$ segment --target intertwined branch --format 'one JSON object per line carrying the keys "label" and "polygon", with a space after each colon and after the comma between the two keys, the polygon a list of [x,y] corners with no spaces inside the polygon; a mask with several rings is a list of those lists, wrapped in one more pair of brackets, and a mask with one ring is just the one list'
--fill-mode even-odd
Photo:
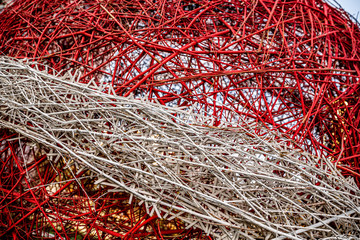
{"label": "intertwined branch", "polygon": [[60,78],[35,69],[26,64],[3,57],[0,61],[0,127],[10,129],[40,144],[45,148],[54,150],[71,163],[91,170],[100,180],[96,183],[113,186],[113,191],[127,191],[147,206],[148,212],[169,219],[177,217],[191,226],[196,226],[215,236],[229,239],[267,237],[295,239],[315,237],[355,235],[360,233],[359,220],[360,192],[352,181],[341,176],[327,159],[320,159],[304,152],[280,134],[268,132],[259,125],[247,125],[232,127],[231,123],[224,123],[217,127],[210,127],[212,119],[176,108],[167,107],[144,101],[110,95],[112,87],[104,85],[97,89],[76,82],[76,78],[69,75]]}

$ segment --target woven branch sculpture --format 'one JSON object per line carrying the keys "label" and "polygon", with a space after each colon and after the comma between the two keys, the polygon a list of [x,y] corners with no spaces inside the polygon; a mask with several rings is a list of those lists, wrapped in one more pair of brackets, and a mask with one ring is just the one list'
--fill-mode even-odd
{"label": "woven branch sculpture", "polygon": [[291,239],[354,236],[360,234],[359,221],[360,191],[351,179],[345,179],[327,159],[316,157],[301,150],[294,142],[258,125],[243,124],[235,128],[225,121],[216,127],[211,126],[214,119],[177,108],[167,107],[158,104],[110,95],[113,90],[111,85],[95,86],[80,84],[70,75],[61,78],[33,68],[17,61],[0,58],[0,126],[18,133],[52,152],[50,160],[55,162],[56,156],[66,159],[67,163],[91,171],[98,180],[94,184],[111,186],[113,192],[124,191],[131,194],[130,201],[137,198],[149,214],[167,219],[177,218],[186,223],[187,227],[195,226],[218,239],[247,239],[264,238]]}
{"label": "woven branch sculpture", "polygon": [[84,1],[62,0],[53,1],[43,0],[17,0],[0,14],[0,53],[17,58],[26,58],[45,63],[58,71],[81,71],[80,82],[86,83],[93,82],[99,85],[105,81],[110,83],[117,95],[147,97],[168,106],[183,106],[215,117],[214,126],[224,120],[235,122],[246,116],[248,122],[260,122],[270,129],[275,129],[287,134],[307,151],[319,156],[327,156],[338,165],[344,175],[355,177],[359,184],[359,134],[359,123],[360,29],[345,12],[334,7],[322,0],[298,0],[290,1],[268,0],[223,0],[213,1],[179,0],[168,1],[164,0],[147,1],[135,0],[88,0]]}

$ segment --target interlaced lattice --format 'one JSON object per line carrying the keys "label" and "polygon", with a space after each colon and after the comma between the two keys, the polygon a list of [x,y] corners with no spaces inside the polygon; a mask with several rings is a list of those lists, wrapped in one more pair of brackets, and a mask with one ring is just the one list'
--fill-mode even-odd
{"label": "interlaced lattice", "polygon": [[[235,128],[228,122],[223,122],[214,128],[212,122],[214,118],[173,107],[167,107],[154,103],[111,95],[114,90],[111,85],[85,85],[76,81],[76,77],[66,75],[67,79],[54,76],[16,61],[0,58],[0,127],[14,131],[38,144],[49,153],[49,161],[55,164],[57,156],[64,160],[69,168],[90,170],[97,179],[95,185],[110,186],[112,192],[127,192],[131,194],[130,202],[137,198],[149,215],[167,219],[178,218],[189,227],[196,226],[207,234],[211,233],[216,239],[261,238],[296,239],[313,237],[318,238],[333,236],[355,236],[359,234],[359,190],[351,178],[345,179],[328,159],[316,157],[300,149],[295,142],[283,137],[280,133],[270,132],[259,124],[243,124]],[[56,221],[49,217],[46,224],[58,223],[65,214],[59,214]],[[26,178],[30,187],[31,175]],[[24,192],[33,190],[29,187]],[[49,212],[43,210],[44,216]]]}

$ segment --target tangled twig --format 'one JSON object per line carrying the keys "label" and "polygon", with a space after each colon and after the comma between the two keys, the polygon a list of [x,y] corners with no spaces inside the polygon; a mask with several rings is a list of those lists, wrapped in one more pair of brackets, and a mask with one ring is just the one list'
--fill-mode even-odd
{"label": "tangled twig", "polygon": [[149,102],[116,96],[105,93],[112,91],[111,86],[102,85],[98,90],[77,82],[75,76],[58,77],[33,68],[26,64],[3,57],[0,62],[0,127],[10,129],[36,142],[79,165],[94,172],[100,180],[96,183],[113,186],[113,191],[127,191],[146,205],[149,214],[169,219],[176,217],[187,223],[189,227],[196,226],[215,236],[229,239],[267,237],[275,237],[293,239],[356,235],[360,233],[358,214],[360,210],[359,190],[351,180],[344,178],[328,160],[315,157],[301,150],[291,141],[279,134],[268,132],[259,125],[245,125],[234,127],[225,122],[217,127],[210,127],[212,119],[176,108],[168,107]]}

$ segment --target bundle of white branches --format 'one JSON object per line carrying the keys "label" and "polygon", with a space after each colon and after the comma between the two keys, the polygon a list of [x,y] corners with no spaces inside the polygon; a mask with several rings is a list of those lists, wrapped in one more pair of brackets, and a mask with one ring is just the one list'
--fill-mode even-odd
{"label": "bundle of white branches", "polygon": [[155,214],[162,218],[179,218],[190,226],[199,227],[217,239],[229,239],[282,238],[293,239],[355,236],[360,234],[359,221],[360,192],[352,181],[343,177],[327,159],[319,159],[295,147],[293,143],[280,135],[253,124],[232,127],[230,122],[217,127],[211,127],[212,119],[176,108],[167,107],[145,101],[130,99],[104,93],[104,89],[111,92],[111,87],[94,89],[90,86],[78,83],[73,76],[60,77],[32,68],[28,64],[2,57],[0,61],[0,127],[10,129],[40,144],[45,148],[54,150],[60,155],[94,172],[99,179],[96,183],[113,186],[113,191],[127,191],[146,205],[150,215]]}

